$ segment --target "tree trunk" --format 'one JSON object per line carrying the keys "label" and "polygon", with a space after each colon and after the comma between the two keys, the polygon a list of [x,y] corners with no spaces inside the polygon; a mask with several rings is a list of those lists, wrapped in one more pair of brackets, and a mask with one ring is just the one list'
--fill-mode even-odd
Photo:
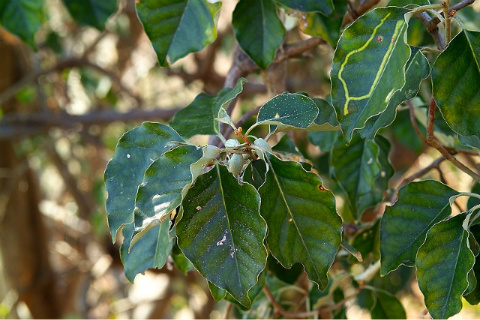
{"label": "tree trunk", "polygon": [[[19,158],[16,153],[13,140],[0,140],[0,167],[5,174],[0,176],[0,247],[2,259],[4,276],[10,288],[18,293],[18,299],[27,305],[32,316],[36,318],[60,318],[61,314],[56,292],[55,278],[49,262],[49,254],[45,229],[41,214],[38,207],[39,199],[39,194],[34,174],[28,166],[27,159]],[[20,53],[22,44],[12,36],[4,31],[0,30],[0,60],[2,64],[2,75],[0,79],[0,92],[2,92],[21,78],[23,73],[22,66],[29,65],[21,60],[24,56]],[[17,106],[13,99],[1,106],[3,113],[15,112]]]}

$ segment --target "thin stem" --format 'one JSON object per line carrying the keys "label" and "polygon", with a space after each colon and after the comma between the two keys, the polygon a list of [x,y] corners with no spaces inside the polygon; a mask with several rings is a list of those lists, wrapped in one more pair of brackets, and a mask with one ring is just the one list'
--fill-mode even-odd
{"label": "thin stem", "polygon": [[443,156],[433,161],[431,164],[424,168],[414,173],[408,177],[404,179],[397,189],[397,190],[411,182],[421,177],[426,174],[430,171],[434,169],[440,170],[439,165],[445,160],[447,160]]}
{"label": "thin stem", "polygon": [[445,36],[447,46],[450,43],[451,39],[451,18],[449,12],[449,8],[450,2],[451,1],[447,0],[443,2],[443,11],[445,19]]}
{"label": "thin stem", "polygon": [[429,5],[421,6],[417,8],[416,9],[411,11],[412,15],[418,15],[423,12],[425,12],[431,10],[436,10],[443,9],[443,5],[441,4],[435,4],[433,5]]}
{"label": "thin stem", "polygon": [[415,116],[414,111],[414,107],[411,101],[407,101],[407,106],[408,104],[409,110],[410,120],[413,128],[418,137],[427,145],[428,145],[428,143],[426,139],[423,136],[418,127]]}
{"label": "thin stem", "polygon": [[224,319],[229,319],[229,317],[232,307],[232,303],[230,302],[228,302],[225,310]]}
{"label": "thin stem", "polygon": [[296,319],[303,319],[305,318],[314,316],[318,316],[319,312],[318,310],[307,312],[293,313],[285,310],[276,300],[272,293],[266,285],[265,285],[263,289],[264,292],[267,297],[270,301],[274,309],[274,313],[277,315],[281,315],[287,318]]}
{"label": "thin stem", "polygon": [[446,148],[441,145],[436,139],[434,135],[434,126],[436,106],[435,100],[432,97],[429,104],[428,114],[427,131],[427,143],[436,149],[447,159],[458,168],[466,173],[471,176],[474,180],[480,181],[480,176],[462,163],[458,161],[455,157],[448,152]]}

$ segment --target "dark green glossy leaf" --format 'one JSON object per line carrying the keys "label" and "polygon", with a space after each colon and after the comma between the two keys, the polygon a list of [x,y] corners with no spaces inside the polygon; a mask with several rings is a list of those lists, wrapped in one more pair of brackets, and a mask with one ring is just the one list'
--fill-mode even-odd
{"label": "dark green glossy leaf", "polygon": [[[373,261],[377,261],[380,257],[380,220],[376,220],[375,224],[360,231],[356,234],[352,242],[352,246],[360,252],[365,261],[371,253]],[[355,261],[355,257],[351,257],[350,261]]]}
{"label": "dark green glossy leaf", "polygon": [[224,166],[217,165],[210,171],[198,177],[193,187],[189,189],[182,204],[184,210],[183,217],[177,225],[178,244],[182,251],[200,273],[209,281],[219,288],[224,289],[243,305],[249,307],[251,303],[248,292],[257,282],[258,276],[265,266],[267,257],[266,249],[263,243],[266,233],[266,225],[259,213],[260,196],[254,187],[246,183],[241,185]]}
{"label": "dark green glossy leaf", "polygon": [[317,116],[315,120],[314,119],[314,124],[321,127],[326,127],[324,126],[328,125],[333,128],[337,126],[339,124],[336,118],[336,115],[334,107],[330,104],[327,100],[319,98],[312,98],[312,99],[315,103],[319,111]]}
{"label": "dark green glossy leaf", "polygon": [[449,204],[449,198],[459,194],[448,186],[440,182],[432,180],[424,180],[426,181],[413,182],[400,189],[397,202],[392,206],[387,207],[382,218],[380,234],[381,266],[380,274],[385,275],[402,264],[410,267],[415,265],[415,258],[419,247],[424,243],[427,232],[433,225],[449,216],[451,212],[451,208]]}
{"label": "dark green glossy leaf", "polygon": [[284,134],[280,140],[272,149],[274,152],[287,153],[294,154],[299,156],[303,156],[296,145],[295,144],[290,138],[287,134]]}
{"label": "dark green glossy leaf", "polygon": [[224,289],[219,288],[209,281],[206,282],[208,282],[208,286],[212,296],[216,302],[220,301],[226,297],[227,293]]}
{"label": "dark green glossy leaf", "polygon": [[290,128],[306,128],[310,126],[316,118],[319,112],[319,110],[315,103],[312,99],[301,94],[284,93],[276,96],[263,105],[259,111],[256,123],[277,125],[277,131],[287,130]]}
{"label": "dark green glossy leaf", "polygon": [[[288,284],[294,284],[300,276],[304,271],[303,265],[299,263],[295,263],[292,267],[288,269],[283,267],[273,256],[269,255],[267,262],[267,267],[268,271],[274,275],[279,279],[284,282]],[[312,287],[318,288],[316,285]]]}
{"label": "dark green glossy leaf", "polygon": [[69,11],[73,18],[75,20],[81,24],[88,25],[92,26],[100,30],[104,29],[107,20],[117,9],[117,0],[104,0],[100,1],[92,0],[63,0],[63,2]]}
{"label": "dark green glossy leaf", "polygon": [[464,136],[469,136],[474,135],[480,138],[480,128],[477,123],[480,123],[480,54],[480,32],[463,30],[451,41],[449,45],[439,56],[435,62],[432,72],[433,91],[435,99],[444,118],[450,127],[456,132]]}
{"label": "dark green glossy leaf", "polygon": [[214,119],[218,117],[221,108],[240,94],[243,89],[243,84],[247,81],[243,78],[240,78],[237,82],[235,88],[223,88],[218,94],[214,95],[199,94],[191,104],[176,113],[170,125],[183,137],[187,139],[197,134],[204,135],[215,135],[219,133],[219,122]]}
{"label": "dark green glossy leaf", "polygon": [[169,217],[170,212],[180,205],[182,200],[182,193],[187,186],[192,183],[192,176],[190,170],[190,165],[199,160],[203,155],[202,150],[194,146],[182,146],[164,154],[150,165],[146,171],[142,183],[139,187],[137,192],[134,215],[135,217],[135,233],[139,232],[145,228],[153,221],[158,221],[162,222]]}
{"label": "dark green glossy leaf", "polygon": [[35,35],[42,23],[47,19],[43,10],[44,4],[43,0],[4,0],[0,2],[0,25],[20,38],[36,50]]}
{"label": "dark green glossy leaf", "polygon": [[[249,298],[252,303],[252,305],[255,301],[255,300],[259,295],[262,291],[266,281],[267,276],[267,272],[263,271],[260,275],[257,282],[254,287],[251,288],[248,293]],[[253,306],[250,306],[246,307],[242,305],[236,300],[228,293],[226,293],[225,300],[226,300],[238,306],[241,310],[245,311],[249,310]]]}
{"label": "dark green glossy leaf", "polygon": [[325,16],[324,14],[317,12],[310,12],[302,15],[299,24],[299,28],[305,33],[312,36],[317,36],[322,38],[328,42],[333,48],[335,48],[340,37],[344,18],[347,8],[347,0],[337,0],[335,3],[335,11],[331,15]]}
{"label": "dark green glossy leaf", "polygon": [[379,129],[389,126],[395,119],[397,106],[403,102],[411,99],[415,97],[419,90],[420,83],[430,75],[430,67],[428,61],[422,52],[418,48],[412,50],[412,55],[406,66],[406,81],[401,90],[395,92],[389,101],[387,106],[384,112],[367,120],[365,127],[359,130],[360,135],[364,138],[371,139],[375,136]]}
{"label": "dark green glossy leaf", "polygon": [[134,232],[134,227],[133,223],[124,226],[123,231],[124,241],[120,250],[122,262],[123,262],[125,275],[130,282],[133,282],[136,275],[144,272],[150,268],[162,268],[164,265],[171,251],[173,245],[173,241],[169,234],[169,221],[164,221],[166,222],[149,227],[139,239],[133,245],[131,240]]}
{"label": "dark green glossy leaf", "polygon": [[137,3],[137,13],[151,42],[157,54],[158,59],[161,66],[167,66],[190,53],[199,51],[216,39],[217,32],[215,22],[215,17],[219,11],[221,6],[220,2],[212,3],[206,0],[143,0]]}
{"label": "dark green glossy leaf", "polygon": [[393,295],[386,291],[380,290],[376,290],[374,294],[375,294],[375,305],[371,311],[371,315],[372,319],[406,319],[406,313],[404,308],[400,301]]}
{"label": "dark green glossy leaf", "polygon": [[328,283],[327,272],[333,261],[341,241],[342,221],[336,212],[334,195],[322,186],[322,182],[318,176],[313,173],[304,171],[299,163],[290,161],[282,161],[272,155],[268,155],[269,168],[266,181],[259,190],[262,198],[261,207],[261,213],[267,222],[269,230],[267,240],[268,246],[273,256],[286,268],[291,268],[295,262],[299,262],[303,264],[310,279],[316,282],[322,290]]}
{"label": "dark green glossy leaf", "polygon": [[267,168],[265,162],[262,160],[255,160],[250,163],[245,170],[243,178],[244,181],[249,183],[251,184],[258,190],[264,182],[265,180]]}
{"label": "dark green glossy leaf", "polygon": [[142,182],[145,172],[150,165],[159,157],[168,150],[165,145],[172,141],[182,141],[183,139],[171,128],[162,124],[150,122],[144,122],[142,125],[125,133],[120,139],[118,143],[114,154],[107,166],[105,172],[105,187],[108,193],[108,197],[106,201],[106,209],[108,217],[108,222],[114,243],[117,231],[122,225],[132,223],[134,218],[135,201],[138,187]]}
{"label": "dark green glossy leaf", "polygon": [[468,238],[469,232],[464,229],[462,225],[465,219],[465,214],[460,214],[450,219],[439,222],[428,231],[425,242],[418,251],[415,265],[417,269],[417,278],[419,286],[425,298],[425,303],[432,317],[435,318],[446,319],[458,313],[462,307],[462,295],[468,287],[467,275],[474,265],[475,258],[468,246]]}
{"label": "dark green glossy leaf", "polygon": [[313,1],[309,0],[274,0],[277,2],[287,7],[297,10],[305,12],[313,12],[317,11],[321,12],[326,15],[330,15],[333,11],[334,7],[332,0],[317,0]]}
{"label": "dark green glossy leaf", "polygon": [[266,69],[270,63],[274,60],[277,49],[279,49],[285,38],[286,31],[282,23],[277,14],[277,9],[273,0],[240,0],[237,4],[233,13],[232,22],[235,36],[240,46],[251,59],[262,69]]}
{"label": "dark green glossy leaf", "polygon": [[393,169],[388,161],[388,155],[390,148],[389,142],[383,136],[378,136],[373,140],[362,140],[358,134],[356,134],[348,147],[340,139],[332,150],[330,156],[330,173],[347,193],[351,209],[356,218],[359,219],[366,208],[378,204],[383,198],[383,193],[388,189],[388,181],[393,174]]}
{"label": "dark green glossy leaf", "polygon": [[335,108],[336,112],[347,142],[351,140],[353,131],[364,127],[368,119],[383,112],[386,108],[393,94],[404,86],[405,80],[405,66],[410,56],[410,48],[404,41],[404,34],[407,28],[404,16],[406,10],[394,7],[380,8],[370,11],[358,19],[345,30],[339,41],[334,55],[331,74],[332,90],[332,103]]}

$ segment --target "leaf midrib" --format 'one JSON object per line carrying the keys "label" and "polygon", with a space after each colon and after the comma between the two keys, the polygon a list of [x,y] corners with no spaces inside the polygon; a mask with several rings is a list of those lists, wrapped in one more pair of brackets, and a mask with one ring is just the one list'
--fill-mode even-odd
{"label": "leaf midrib", "polygon": [[287,201],[279,180],[278,179],[272,164],[269,158],[265,158],[268,160],[270,167],[279,191],[284,203],[297,231],[297,233],[299,237],[311,263],[314,268],[316,275],[317,279],[321,277],[317,269],[314,261],[311,255],[305,242],[299,229],[296,221],[292,213]]}

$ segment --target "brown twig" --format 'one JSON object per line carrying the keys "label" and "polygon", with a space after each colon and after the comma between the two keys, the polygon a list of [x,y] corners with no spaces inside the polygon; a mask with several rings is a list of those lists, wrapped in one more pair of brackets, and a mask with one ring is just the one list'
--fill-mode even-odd
{"label": "brown twig", "polygon": [[436,149],[447,159],[458,168],[466,173],[471,176],[474,180],[480,181],[480,176],[469,168],[460,162],[444,147],[437,141],[434,135],[433,124],[434,126],[436,106],[435,100],[432,97],[429,104],[428,114],[427,131],[427,143]]}
{"label": "brown twig", "polygon": [[430,171],[434,169],[437,169],[440,173],[441,171],[439,167],[439,166],[446,158],[442,156],[441,157],[433,161],[431,164],[424,168],[414,173],[408,177],[404,179],[400,185],[398,186],[397,190],[411,182],[421,177],[426,174]]}
{"label": "brown twig", "polygon": [[51,128],[59,128],[65,130],[79,130],[83,128],[95,125],[106,125],[116,121],[127,122],[125,121],[170,120],[180,108],[165,110],[161,109],[147,110],[142,110],[138,109],[128,112],[123,113],[112,111],[97,111],[88,113],[81,115],[72,115],[65,112],[58,114],[44,113],[44,112],[29,114],[23,114],[5,115],[0,121],[0,139],[8,139],[37,134],[46,132]]}
{"label": "brown twig", "polygon": [[265,285],[263,289],[264,292],[267,297],[273,306],[275,315],[281,315],[287,318],[294,319],[303,319],[309,317],[316,316],[318,315],[320,311],[318,310],[307,312],[293,313],[285,310],[276,300],[272,293],[266,285]]}
{"label": "brown twig", "polygon": [[414,107],[411,101],[407,101],[407,106],[408,104],[409,110],[410,120],[413,128],[416,134],[424,143],[424,144],[428,145],[428,143],[420,131],[418,126],[416,120],[414,112]]}
{"label": "brown twig", "polygon": [[65,69],[79,67],[87,67],[105,75],[111,79],[113,83],[117,85],[121,92],[123,92],[135,99],[137,103],[142,102],[140,98],[122,83],[120,79],[113,73],[93,63],[86,59],[73,57],[74,58],[69,58],[60,62],[48,69],[35,72],[32,73],[23,78],[19,81],[0,94],[0,106],[11,98],[21,89],[28,84],[37,80],[41,77],[56,72],[61,71]]}
{"label": "brown twig", "polygon": [[232,307],[232,303],[230,302],[228,302],[225,310],[224,319],[229,319],[229,317]]}

